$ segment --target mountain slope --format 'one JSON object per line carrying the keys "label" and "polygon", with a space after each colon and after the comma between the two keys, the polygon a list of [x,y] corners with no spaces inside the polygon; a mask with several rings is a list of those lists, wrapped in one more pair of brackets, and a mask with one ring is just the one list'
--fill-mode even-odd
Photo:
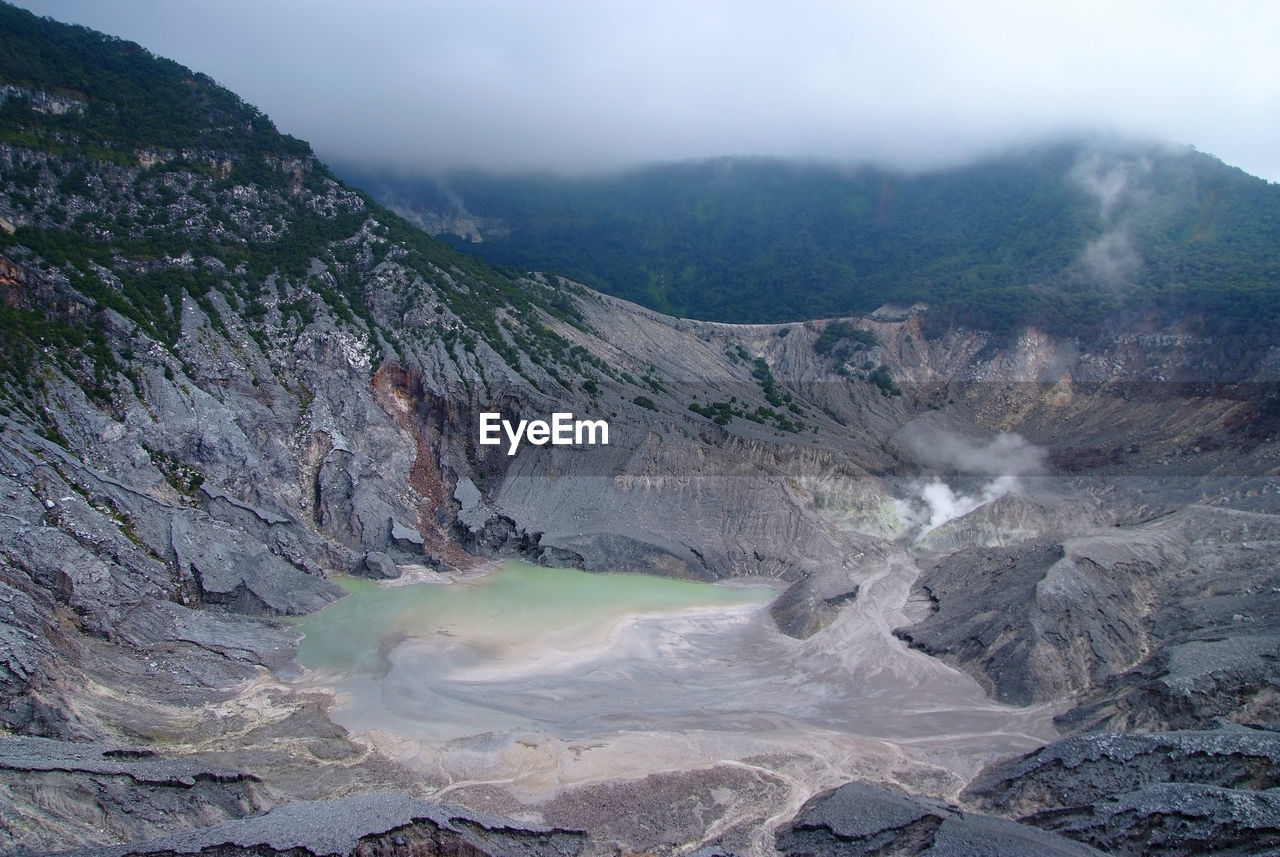
{"label": "mountain slope", "polygon": [[356,166],[339,168],[345,177],[432,231],[491,260],[527,268],[555,270],[653,308],[678,315],[730,322],[773,322],[868,312],[886,302],[929,302],[932,333],[958,323],[1006,334],[1030,323],[1059,334],[1088,337],[1115,320],[1181,321],[1199,332],[1264,333],[1280,311],[1275,283],[1280,280],[1279,189],[1199,153],[1115,140],[1079,140],[1013,153],[949,170],[913,175],[871,167],[845,168],[759,159],[728,159],[656,166],[603,177],[503,176],[466,172],[431,178],[371,173]]}

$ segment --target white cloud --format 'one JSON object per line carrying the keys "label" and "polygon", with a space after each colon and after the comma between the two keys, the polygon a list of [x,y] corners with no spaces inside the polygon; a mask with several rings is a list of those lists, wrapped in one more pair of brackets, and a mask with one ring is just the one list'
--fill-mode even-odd
{"label": "white cloud", "polygon": [[1274,33],[1280,32],[1280,3],[1126,2],[850,2],[737,0],[589,2],[581,0],[354,3],[310,0],[184,0],[24,0],[30,9],[128,37],[215,77],[269,113],[284,130],[311,140],[322,155],[372,158],[397,164],[598,167],[637,161],[723,154],[769,154],[883,160],[916,167],[964,159],[989,149],[1069,130],[1106,130],[1189,143],[1257,174],[1280,180],[1280,63],[1274,62]]}

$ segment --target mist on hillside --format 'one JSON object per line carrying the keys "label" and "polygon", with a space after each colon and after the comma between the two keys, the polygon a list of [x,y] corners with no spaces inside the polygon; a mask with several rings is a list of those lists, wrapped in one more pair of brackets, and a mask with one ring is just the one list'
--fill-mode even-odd
{"label": "mist on hillside", "polygon": [[[322,14],[302,0],[264,4],[235,0],[159,4],[130,0],[86,4],[72,0],[20,0],[27,9],[117,34],[209,74],[267,112],[284,131],[311,141],[322,158],[415,172],[462,167],[588,173],[645,163],[726,155],[764,155],[848,163],[869,162],[912,170],[959,164],[1007,147],[1080,130],[1107,131],[1196,146],[1261,177],[1280,179],[1280,65],[1275,64],[1272,34],[1280,29],[1280,6],[1255,1],[1212,10],[1200,4],[1144,4],[906,3],[634,2],[601,4],[567,0],[534,4],[478,2],[327,4]],[[1124,265],[1126,252],[1122,230],[1096,248],[1100,266]]]}

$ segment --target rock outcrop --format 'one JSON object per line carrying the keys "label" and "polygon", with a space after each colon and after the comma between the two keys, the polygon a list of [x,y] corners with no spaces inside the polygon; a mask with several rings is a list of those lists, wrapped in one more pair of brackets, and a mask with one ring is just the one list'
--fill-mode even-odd
{"label": "rock outcrop", "polygon": [[1115,854],[1181,854],[1192,853],[1246,855],[1273,853],[1280,844],[1280,782],[1276,774],[1280,735],[1272,731],[1234,728],[1145,734],[1092,733],[1058,741],[1021,758],[989,767],[966,788],[963,798],[970,806],[1015,817],[1026,824],[1056,832]]}
{"label": "rock outcrop", "polygon": [[963,812],[955,807],[862,783],[852,783],[811,799],[777,835],[777,849],[785,855],[873,855],[890,854],[953,857],[975,854],[1020,856],[1029,855],[1099,855],[1101,851],[1031,827],[995,817]]}
{"label": "rock outcrop", "polygon": [[174,834],[126,846],[83,849],[67,853],[67,857],[125,857],[129,855],[300,855],[358,857],[382,854],[408,854],[438,857],[469,855],[492,857],[573,857],[583,851],[584,839],[580,832],[526,824],[422,801],[404,793],[373,792],[343,799],[291,803],[249,819],[234,820],[194,832]]}
{"label": "rock outcrop", "polygon": [[87,836],[117,838],[125,841],[147,839],[170,831],[203,827],[218,821],[262,814],[276,803],[269,790],[256,776],[189,758],[167,759],[149,749],[92,742],[67,742],[40,738],[0,737],[0,779],[5,787],[0,803],[4,815],[3,831],[10,847],[19,842],[27,850],[58,850],[59,844]]}
{"label": "rock outcrop", "polygon": [[1079,705],[1058,718],[1064,728],[1186,729],[1207,726],[1222,717],[1259,724],[1274,720],[1280,632],[1268,618],[1280,605],[1272,557],[1280,544],[1276,515],[1194,505],[1143,523],[1120,525],[1065,539],[1035,539],[1001,548],[964,548],[938,561],[915,585],[933,605],[932,616],[896,632],[912,645],[971,671],[990,688],[996,698],[1017,704],[1074,696]]}

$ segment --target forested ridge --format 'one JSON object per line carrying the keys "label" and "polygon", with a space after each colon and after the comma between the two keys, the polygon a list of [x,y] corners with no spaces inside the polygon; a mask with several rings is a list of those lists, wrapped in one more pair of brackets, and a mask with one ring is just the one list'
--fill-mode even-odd
{"label": "forested ridge", "polygon": [[1280,312],[1280,189],[1199,152],[1114,140],[1080,139],[1018,151],[962,167],[917,174],[867,166],[845,168],[758,158],[730,158],[655,166],[606,176],[566,178],[549,174],[504,176],[467,171],[417,179],[342,166],[337,171],[402,213],[424,219],[464,212],[478,221],[482,242],[444,235],[459,246],[505,265],[552,270],[670,314],[729,322],[777,322],[868,312],[887,302],[927,301],[929,327],[935,331],[959,324],[1007,334],[1029,323],[1069,336],[1098,330],[1110,323],[1184,327],[1191,332],[1238,335],[1263,334]]}

